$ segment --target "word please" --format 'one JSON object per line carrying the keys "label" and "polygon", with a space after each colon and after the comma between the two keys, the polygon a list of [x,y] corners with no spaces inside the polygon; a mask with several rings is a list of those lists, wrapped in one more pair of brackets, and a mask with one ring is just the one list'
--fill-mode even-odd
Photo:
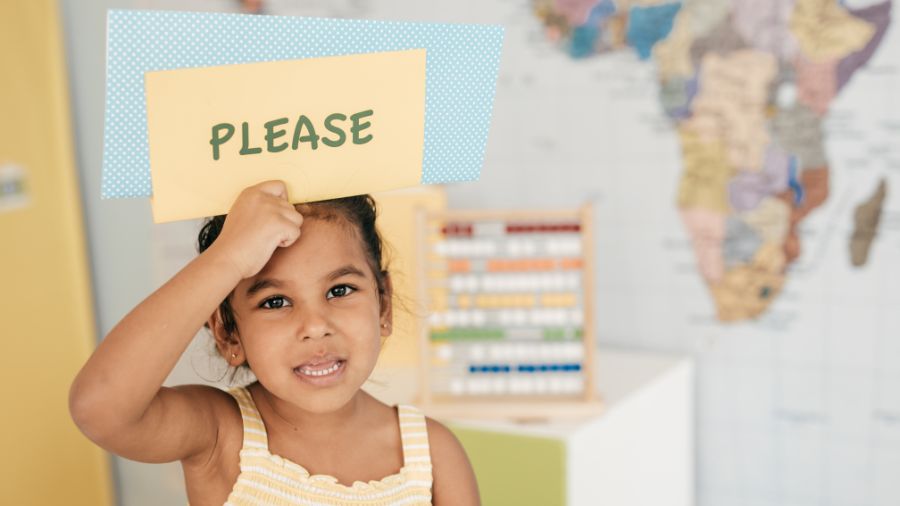
{"label": "word please", "polygon": [[[326,146],[335,148],[344,144],[348,137],[345,127],[348,118],[345,114],[334,113],[327,116],[323,121],[324,127],[333,137],[321,136],[316,133],[316,129],[312,121],[305,115],[300,115],[293,127],[290,144],[287,138],[279,142],[289,132],[280,126],[290,123],[287,117],[272,120],[263,124],[266,151],[272,153],[284,151],[289,147],[293,150],[297,150],[301,143],[308,143],[311,150],[316,150],[320,142]],[[353,144],[366,144],[373,139],[372,134],[361,136],[362,132],[371,126],[370,122],[361,122],[361,120],[373,115],[373,110],[369,109],[349,115],[349,131]],[[234,124],[224,122],[212,126],[210,143],[214,160],[220,160],[220,148],[232,138],[236,129]],[[242,122],[241,127],[242,142],[239,155],[249,155],[262,153],[263,147],[250,147],[250,128],[248,122]]]}

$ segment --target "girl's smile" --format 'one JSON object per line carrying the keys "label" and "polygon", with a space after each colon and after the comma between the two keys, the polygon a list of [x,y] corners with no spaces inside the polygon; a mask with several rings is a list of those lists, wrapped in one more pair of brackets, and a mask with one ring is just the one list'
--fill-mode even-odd
{"label": "girl's smile", "polygon": [[314,361],[294,368],[293,370],[300,379],[314,386],[321,387],[326,387],[331,386],[339,382],[343,376],[343,372],[345,368],[346,360],[342,359],[332,359],[330,360]]}

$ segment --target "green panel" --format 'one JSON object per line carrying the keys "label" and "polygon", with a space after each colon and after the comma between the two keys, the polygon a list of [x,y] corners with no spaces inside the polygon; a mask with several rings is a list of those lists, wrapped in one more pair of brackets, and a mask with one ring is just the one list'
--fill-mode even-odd
{"label": "green panel", "polygon": [[565,446],[562,440],[509,434],[449,426],[463,444],[476,474],[482,502],[486,506],[562,506],[566,504],[566,491]]}

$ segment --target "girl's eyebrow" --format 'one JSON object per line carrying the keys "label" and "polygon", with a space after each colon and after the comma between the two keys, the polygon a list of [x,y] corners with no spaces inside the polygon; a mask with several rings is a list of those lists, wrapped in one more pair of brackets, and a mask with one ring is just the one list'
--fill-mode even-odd
{"label": "girl's eyebrow", "polygon": [[333,271],[322,278],[323,280],[331,281],[346,275],[353,275],[361,277],[365,277],[364,272],[359,269],[351,264],[347,264]]}
{"label": "girl's eyebrow", "polygon": [[253,295],[262,290],[270,287],[279,288],[283,286],[281,282],[275,279],[271,278],[262,278],[257,280],[252,284],[248,288],[245,295],[246,298],[250,298],[254,296]]}

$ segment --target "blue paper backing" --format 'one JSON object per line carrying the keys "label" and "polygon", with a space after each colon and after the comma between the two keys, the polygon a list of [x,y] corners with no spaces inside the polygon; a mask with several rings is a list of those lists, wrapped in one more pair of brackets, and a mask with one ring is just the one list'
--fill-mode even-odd
{"label": "blue paper backing", "polygon": [[103,198],[149,197],[152,193],[146,123],[146,112],[143,75],[148,71],[425,48],[427,53],[425,121],[422,178],[424,184],[474,180],[479,177],[488,135],[503,35],[502,26],[426,23],[212,13],[123,10],[110,10],[108,14],[107,77],[102,190]]}

